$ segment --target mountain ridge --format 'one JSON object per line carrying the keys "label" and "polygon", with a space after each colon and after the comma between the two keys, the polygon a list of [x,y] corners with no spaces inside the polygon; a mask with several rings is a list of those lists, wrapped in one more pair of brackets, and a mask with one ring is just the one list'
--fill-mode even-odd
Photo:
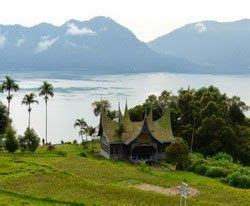
{"label": "mountain ridge", "polygon": [[234,74],[239,74],[250,73],[250,48],[247,46],[250,41],[250,19],[243,19],[238,21],[228,22],[204,21],[188,24],[169,33],[147,43],[150,48],[155,51],[162,54],[170,55],[181,58],[185,58],[190,62],[201,65],[206,66],[211,73]]}
{"label": "mountain ridge", "polygon": [[63,68],[77,68],[86,70],[91,73],[108,73],[145,72],[160,72],[164,71],[169,72],[190,72],[194,69],[200,70],[199,66],[191,63],[187,60],[157,53],[150,49],[145,43],[141,41],[127,28],[119,24],[110,18],[99,16],[86,21],[80,21],[73,19],[66,22],[60,26],[56,26],[52,24],[42,23],[29,27],[24,27],[20,25],[4,26],[0,24],[0,69],[7,68],[32,68],[36,69],[49,68],[54,68],[59,70]]}

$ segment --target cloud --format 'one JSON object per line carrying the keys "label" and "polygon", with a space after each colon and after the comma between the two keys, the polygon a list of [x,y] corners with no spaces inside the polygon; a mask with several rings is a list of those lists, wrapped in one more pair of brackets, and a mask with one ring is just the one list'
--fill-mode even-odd
{"label": "cloud", "polygon": [[198,33],[202,33],[207,31],[208,30],[205,24],[201,22],[195,24],[195,28]]}
{"label": "cloud", "polygon": [[24,38],[21,38],[17,40],[16,46],[19,47],[20,47],[24,44],[25,40]]}
{"label": "cloud", "polygon": [[3,48],[5,44],[6,40],[6,37],[5,36],[0,34],[0,48]]}
{"label": "cloud", "polygon": [[52,38],[48,37],[50,36],[43,36],[40,41],[37,45],[36,49],[36,53],[42,52],[46,50],[52,46],[59,38],[60,37]]}
{"label": "cloud", "polygon": [[76,26],[75,24],[71,23],[69,23],[68,26],[67,34],[75,36],[80,36],[87,35],[91,36],[92,35],[96,35],[96,32],[90,29],[85,27],[81,28],[81,29]]}

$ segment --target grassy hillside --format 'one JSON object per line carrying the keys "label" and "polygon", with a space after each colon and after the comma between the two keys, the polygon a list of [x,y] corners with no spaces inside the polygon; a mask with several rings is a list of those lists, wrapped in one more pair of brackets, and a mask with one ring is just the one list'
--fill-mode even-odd
{"label": "grassy hillside", "polygon": [[63,144],[65,145],[57,145],[54,151],[47,151],[43,148],[39,148],[35,154],[26,154],[22,155],[18,153],[14,155],[10,155],[4,152],[0,152],[0,205],[100,205],[178,205],[179,201],[179,196],[167,196],[154,192],[149,192],[136,189],[133,185],[144,183],[168,188],[179,185],[182,180],[200,191],[199,195],[193,197],[188,200],[188,205],[217,205],[221,206],[226,205],[249,205],[250,195],[250,190],[234,188],[223,184],[218,180],[213,179],[186,172],[173,172],[165,171],[164,168],[156,169],[144,166],[137,166],[119,162],[109,161],[89,152],[87,157],[78,156],[82,149],[80,145]]}

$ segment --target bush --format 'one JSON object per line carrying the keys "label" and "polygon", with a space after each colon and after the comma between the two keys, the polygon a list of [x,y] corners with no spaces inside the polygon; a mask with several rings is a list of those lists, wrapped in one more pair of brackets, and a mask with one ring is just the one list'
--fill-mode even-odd
{"label": "bush", "polygon": [[179,170],[183,170],[187,168],[189,160],[189,151],[188,147],[181,139],[177,139],[177,141],[169,146],[166,151],[166,154],[167,162],[172,163],[176,165],[176,169]]}
{"label": "bush", "polygon": [[83,151],[79,153],[79,156],[83,157],[87,157],[87,153],[84,151]]}
{"label": "bush", "polygon": [[24,134],[24,136],[19,137],[19,141],[21,149],[24,150],[28,150],[34,152],[37,148],[39,145],[40,139],[39,137],[33,129],[27,128]]}
{"label": "bush", "polygon": [[227,181],[229,185],[242,188],[250,188],[250,176],[248,175],[241,174],[240,172],[235,172],[231,174],[226,178],[226,182]]}
{"label": "bush", "polygon": [[228,154],[223,152],[221,152],[217,153],[217,154],[213,156],[213,159],[217,160],[221,160],[226,161],[233,162],[233,160],[232,156]]}
{"label": "bush", "polygon": [[66,157],[67,156],[67,152],[65,151],[57,151],[56,153],[61,156]]}
{"label": "bush", "polygon": [[202,164],[201,165],[197,164],[194,168],[194,170],[193,171],[198,174],[203,175],[205,175],[207,173],[208,167]]}
{"label": "bush", "polygon": [[61,144],[64,144],[64,142],[65,141],[61,140]]}
{"label": "bush", "polygon": [[73,140],[73,144],[78,144],[77,141],[78,140]]}
{"label": "bush", "polygon": [[215,166],[211,166],[213,167],[208,167],[207,171],[206,171],[205,175],[213,178],[220,177],[226,177],[228,174],[229,173],[228,170],[224,169],[226,168]]}
{"label": "bush", "polygon": [[8,149],[8,152],[14,153],[18,148],[18,141],[16,137],[16,132],[12,127],[8,127],[6,130],[5,135],[5,146],[7,151]]}

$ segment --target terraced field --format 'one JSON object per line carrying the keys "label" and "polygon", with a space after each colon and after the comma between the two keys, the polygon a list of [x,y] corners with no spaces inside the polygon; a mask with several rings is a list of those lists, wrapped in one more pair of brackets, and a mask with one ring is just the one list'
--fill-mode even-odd
{"label": "terraced field", "polygon": [[221,206],[226,205],[245,206],[250,205],[250,190],[239,189],[225,185],[218,180],[200,176],[189,172],[172,172],[162,168],[152,168],[145,166],[139,166],[106,160],[97,155],[98,148],[94,154],[87,150],[88,157],[82,157],[79,155],[82,150],[81,145],[65,144],[63,145],[57,145],[54,151],[47,151],[43,148],[39,148],[37,152],[33,154],[20,154],[10,155],[4,152],[0,152],[0,205],[171,205],[179,205],[179,196],[166,195],[156,192],[146,191],[139,189],[136,185],[144,184],[158,186],[165,188],[177,187],[183,181],[187,182],[190,186],[199,190],[199,194],[193,197],[188,200],[188,205],[217,205]]}

